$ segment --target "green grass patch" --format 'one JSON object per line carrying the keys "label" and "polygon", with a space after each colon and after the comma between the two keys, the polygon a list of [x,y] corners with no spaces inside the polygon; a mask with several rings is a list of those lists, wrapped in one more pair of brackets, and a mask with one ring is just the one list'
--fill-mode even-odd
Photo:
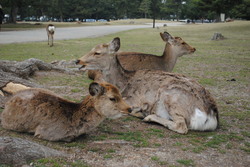
{"label": "green grass patch", "polygon": [[107,154],[102,157],[105,159],[111,159],[113,156],[114,155],[108,154]]}
{"label": "green grass patch", "polygon": [[[182,147],[184,145],[183,144],[179,142],[175,142],[174,146],[178,146],[183,148],[181,149],[184,151],[190,150],[195,153],[200,153],[207,149],[212,148],[216,149],[221,152],[222,152],[223,149],[219,149],[222,147],[226,149],[231,149],[233,146],[231,142],[240,142],[245,141],[245,137],[240,134],[233,133],[223,134],[218,134],[214,132],[190,132],[189,134],[185,135],[176,134],[169,136],[172,138],[178,139],[180,138],[184,138],[188,140],[188,143],[192,144],[188,147]],[[248,134],[245,132],[241,132],[247,136]]]}
{"label": "green grass patch", "polygon": [[117,151],[113,149],[110,149],[106,151],[109,153],[115,153]]}
{"label": "green grass patch", "polygon": [[75,88],[70,90],[72,91],[70,92],[74,93],[81,92],[81,89]]}
{"label": "green grass patch", "polygon": [[57,167],[67,166],[78,167],[89,167],[89,165],[85,162],[81,160],[78,160],[74,162],[67,162],[65,159],[61,158],[43,158],[45,159],[41,159],[33,161],[32,160],[33,166],[40,167],[48,166]]}
{"label": "green grass patch", "polygon": [[142,133],[142,132],[137,131],[135,132],[113,132],[114,136],[115,135],[117,136],[113,138],[115,139],[118,139],[128,141],[144,141],[144,139]]}
{"label": "green grass patch", "polygon": [[72,143],[67,143],[63,145],[66,147],[73,147],[82,148],[82,149],[86,147],[86,144],[81,143],[77,142],[70,142]]}
{"label": "green grass patch", "polygon": [[177,160],[175,161],[182,165],[187,166],[195,166],[194,163],[194,161],[192,160],[187,159],[189,160],[182,159]]}
{"label": "green grass patch", "polygon": [[221,134],[223,135],[215,135],[209,140],[203,144],[204,146],[214,148],[219,148],[222,143],[225,143],[231,140],[235,140],[242,141],[243,139],[243,137],[235,135],[236,134],[231,134],[225,135]]}
{"label": "green grass patch", "polygon": [[183,143],[179,142],[177,142],[172,145],[174,146],[183,146]]}
{"label": "green grass patch", "polygon": [[163,130],[152,128],[146,130],[149,132],[146,134],[149,136],[156,136],[161,138],[165,137]]}
{"label": "green grass patch", "polygon": [[0,167],[11,167],[9,165],[1,164],[0,163]]}
{"label": "green grass patch", "polygon": [[102,135],[95,136],[91,136],[91,139],[95,141],[102,141],[107,139],[110,137],[106,134],[100,134]]}
{"label": "green grass patch", "polygon": [[250,132],[246,131],[242,131],[241,134],[245,137],[246,137],[250,138]]}
{"label": "green grass patch", "polygon": [[89,148],[88,151],[94,152],[98,152],[102,150],[99,148]]}
{"label": "green grass patch", "polygon": [[244,146],[241,146],[240,149],[248,153],[250,153],[250,142],[246,142],[245,141]]}
{"label": "green grass patch", "polygon": [[152,156],[151,159],[153,161],[159,164],[160,165],[166,165],[169,164],[165,161],[161,161],[160,158],[161,157],[156,156]]}
{"label": "green grass patch", "polygon": [[200,84],[205,85],[213,86],[216,85],[216,81],[214,79],[208,78],[201,78],[199,81]]}
{"label": "green grass patch", "polygon": [[155,161],[159,161],[161,159],[159,157],[155,156],[154,156],[150,158],[152,159],[151,160]]}
{"label": "green grass patch", "polygon": [[135,121],[139,121],[142,120],[136,117],[128,116],[127,116],[121,119],[123,120],[121,121],[126,122]]}

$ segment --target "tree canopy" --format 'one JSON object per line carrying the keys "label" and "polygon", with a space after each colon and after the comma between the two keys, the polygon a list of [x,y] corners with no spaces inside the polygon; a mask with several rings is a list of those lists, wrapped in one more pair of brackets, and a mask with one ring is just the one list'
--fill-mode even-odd
{"label": "tree canopy", "polygon": [[15,23],[18,15],[22,21],[27,17],[32,17],[36,19],[43,17],[48,20],[61,21],[74,21],[76,18],[82,21],[84,19],[115,19],[138,18],[167,19],[198,19],[202,18],[207,19],[214,20],[219,18],[220,13],[225,13],[227,17],[245,19],[250,19],[250,0],[174,0],[101,0],[0,0],[5,14],[10,14],[10,20],[8,21]]}

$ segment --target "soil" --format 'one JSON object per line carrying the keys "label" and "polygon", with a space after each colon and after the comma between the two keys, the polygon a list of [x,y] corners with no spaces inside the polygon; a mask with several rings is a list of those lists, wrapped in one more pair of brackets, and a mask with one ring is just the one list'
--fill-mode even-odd
{"label": "soil", "polygon": [[[186,135],[181,135],[167,129],[157,124],[148,123],[144,122],[140,119],[129,116],[128,115],[115,120],[105,120],[99,127],[89,134],[81,136],[71,143],[57,142],[50,142],[37,139],[31,134],[13,132],[0,128],[0,136],[14,136],[30,140],[50,147],[59,150],[63,151],[71,155],[68,159],[63,158],[58,160],[59,162],[64,161],[59,166],[78,166],[107,167],[158,167],[162,166],[166,167],[175,166],[219,167],[246,167],[250,166],[249,144],[249,118],[238,118],[233,116],[222,114],[221,119],[221,127],[214,132],[197,132],[191,131]],[[31,79],[62,96],[79,101],[81,97],[87,94],[87,86],[82,90],[81,85],[77,86],[71,84],[56,83],[53,79],[49,79],[44,82],[44,78],[54,78],[52,77],[71,78],[69,82],[84,75],[80,73],[72,75],[55,72],[39,72]],[[227,88],[211,91],[219,103],[219,107],[223,105],[230,107],[231,100],[225,101],[225,96],[218,96],[229,90],[225,93],[233,93],[229,84]],[[34,162],[27,165],[35,166],[39,166],[39,162]],[[51,162],[42,166],[55,166]],[[77,87],[82,91],[71,91]],[[242,104],[238,103],[239,108]]]}

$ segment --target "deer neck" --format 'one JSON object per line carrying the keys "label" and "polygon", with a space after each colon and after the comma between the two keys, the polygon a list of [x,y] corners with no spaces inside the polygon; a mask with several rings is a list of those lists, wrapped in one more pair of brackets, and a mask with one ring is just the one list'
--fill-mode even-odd
{"label": "deer neck", "polygon": [[166,71],[171,72],[172,72],[173,69],[176,63],[178,56],[179,58],[178,50],[176,50],[174,46],[170,44],[166,44],[165,49],[163,53],[163,57],[162,55],[163,60],[165,63],[165,67]]}
{"label": "deer neck", "polygon": [[[79,107],[78,111],[74,113],[72,123],[73,127],[75,127],[79,134],[87,133],[93,129],[106,118],[95,109],[95,100],[92,96],[88,95],[88,96],[84,98],[84,99],[80,104],[79,102]],[[81,124],[81,126],[78,126],[78,124]],[[93,117],[94,119],[94,120],[92,119]],[[77,124],[74,124],[75,123]]]}
{"label": "deer neck", "polygon": [[110,82],[112,84],[116,85],[120,90],[122,93],[125,88],[128,82],[130,77],[134,74],[134,72],[126,71],[126,70],[122,68],[116,55],[114,56],[113,56],[109,65],[104,71],[103,69],[104,76],[106,81]]}

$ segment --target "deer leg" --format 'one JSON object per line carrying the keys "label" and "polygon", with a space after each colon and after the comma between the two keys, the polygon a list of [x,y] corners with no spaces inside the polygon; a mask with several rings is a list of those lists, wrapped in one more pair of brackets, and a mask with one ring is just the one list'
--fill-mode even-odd
{"label": "deer leg", "polygon": [[178,119],[173,121],[171,121],[167,119],[160,117],[154,114],[153,114],[151,115],[150,115],[145,118],[144,119],[145,122],[153,122],[158,123],[168,128],[169,129],[182,134],[186,134],[188,131],[188,129],[186,125],[185,120],[183,117],[178,117]]}
{"label": "deer leg", "polygon": [[48,36],[48,46],[49,44],[49,34]]}
{"label": "deer leg", "polygon": [[51,35],[52,42],[51,46],[53,46],[53,35]]}
{"label": "deer leg", "polygon": [[142,119],[146,117],[145,113],[143,113],[142,109],[138,107],[134,107],[132,111],[129,115],[139,118],[143,118]]}

